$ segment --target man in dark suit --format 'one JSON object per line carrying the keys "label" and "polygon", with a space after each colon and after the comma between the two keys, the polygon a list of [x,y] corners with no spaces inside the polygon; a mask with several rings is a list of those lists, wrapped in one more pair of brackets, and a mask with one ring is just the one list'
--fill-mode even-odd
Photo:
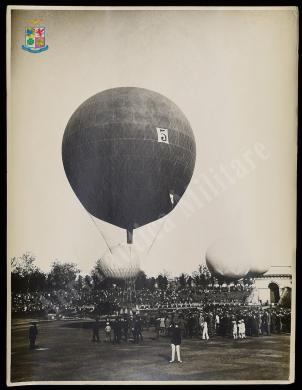
{"label": "man in dark suit", "polygon": [[188,333],[190,338],[194,337],[193,336],[194,326],[194,318],[192,314],[190,312],[188,319]]}
{"label": "man in dark suit", "polygon": [[178,324],[177,323],[175,324],[171,324],[170,327],[172,336],[171,339],[172,356],[170,362],[171,363],[175,361],[175,349],[176,351],[178,362],[182,363],[182,361],[180,355],[181,335],[181,329],[180,329]]}
{"label": "man in dark suit", "polygon": [[113,343],[116,344],[120,344],[121,336],[121,324],[119,318],[116,318],[113,324],[113,329],[114,339]]}
{"label": "man in dark suit", "polygon": [[30,349],[34,349],[35,347],[36,338],[38,334],[38,331],[37,326],[35,322],[32,322],[29,328],[29,335]]}
{"label": "man in dark suit", "polygon": [[271,327],[270,320],[270,315],[268,311],[264,311],[262,318],[262,332],[263,336],[266,332],[267,335],[270,335],[270,325]]}
{"label": "man in dark suit", "polygon": [[128,335],[129,323],[128,318],[124,318],[124,320],[122,317],[121,322],[121,327],[123,332],[124,338],[127,343],[128,340]]}
{"label": "man in dark suit", "polygon": [[94,342],[98,342],[100,341],[99,336],[99,321],[97,317],[94,324],[93,325],[93,329],[92,327],[93,332],[92,341]]}
{"label": "man in dark suit", "polygon": [[134,343],[139,343],[139,341],[143,341],[142,330],[142,326],[141,319],[139,318],[137,318],[134,324]]}

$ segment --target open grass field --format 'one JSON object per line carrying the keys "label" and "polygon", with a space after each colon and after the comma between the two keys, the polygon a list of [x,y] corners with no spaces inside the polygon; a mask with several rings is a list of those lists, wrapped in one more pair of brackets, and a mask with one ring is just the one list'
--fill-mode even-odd
{"label": "open grass field", "polygon": [[13,320],[12,328],[11,382],[28,381],[157,381],[236,380],[288,380],[289,372],[289,352],[290,336],[285,334],[251,338],[234,341],[228,338],[216,337],[206,342],[197,338],[193,339],[183,339],[181,348],[183,363],[169,363],[170,357],[170,346],[168,337],[161,337],[156,341],[153,328],[143,332],[144,342],[139,345],[124,341],[119,345],[105,344],[102,329],[100,333],[102,342],[98,343],[91,342],[91,330],[79,322],[71,321],[41,321],[38,325],[39,332],[36,350],[29,350],[27,337],[28,331],[28,320],[17,321]]}

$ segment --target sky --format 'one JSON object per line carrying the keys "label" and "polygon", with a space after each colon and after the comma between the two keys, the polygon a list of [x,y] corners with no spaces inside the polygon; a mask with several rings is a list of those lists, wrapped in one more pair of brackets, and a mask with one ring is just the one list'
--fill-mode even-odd
{"label": "sky", "polygon": [[[164,271],[173,276],[194,271],[204,262],[207,248],[221,239],[233,236],[231,242],[245,240],[249,248],[249,258],[274,265],[292,265],[295,257],[297,97],[297,12],[293,9],[241,10],[208,9],[190,10],[128,10],[12,10],[11,50],[9,86],[8,157],[8,260],[30,250],[36,257],[38,266],[47,272],[55,259],[77,263],[83,273],[89,273],[97,260],[107,249],[102,233],[110,244],[125,241],[126,233],[101,221],[93,221],[73,193],[64,172],[61,155],[62,137],[69,118],[77,107],[90,96],[109,88],[124,86],[142,87],[161,93],[179,106],[191,124],[196,142],[196,165],[190,185],[175,209],[163,219],[134,231],[136,245],[146,241],[141,258],[141,268],[150,276]],[[22,50],[25,29],[35,17],[41,20],[46,29],[46,39],[49,49],[39,54],[32,54]]]}

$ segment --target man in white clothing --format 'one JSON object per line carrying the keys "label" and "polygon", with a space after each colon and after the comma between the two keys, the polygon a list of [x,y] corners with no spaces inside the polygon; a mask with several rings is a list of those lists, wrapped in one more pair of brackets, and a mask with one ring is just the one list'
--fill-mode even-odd
{"label": "man in white clothing", "polygon": [[206,320],[204,320],[203,324],[202,337],[203,341],[204,339],[208,340],[209,339],[208,330],[208,324]]}

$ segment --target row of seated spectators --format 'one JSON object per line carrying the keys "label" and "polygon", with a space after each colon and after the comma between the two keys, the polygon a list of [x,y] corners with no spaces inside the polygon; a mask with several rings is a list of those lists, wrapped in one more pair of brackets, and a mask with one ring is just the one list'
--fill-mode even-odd
{"label": "row of seated spectators", "polygon": [[233,303],[244,304],[250,293],[249,289],[234,291],[230,291],[208,290],[183,288],[176,290],[157,290],[155,293],[144,289],[137,292],[136,300],[137,304],[150,308],[165,307],[185,307],[190,305],[193,303],[201,303],[205,304],[216,303]]}
{"label": "row of seated spectators", "polygon": [[67,292],[63,290],[57,290],[50,292],[38,292],[40,291],[29,293],[16,293],[12,294],[12,313],[27,313],[32,312],[39,313],[46,313],[53,312],[53,313],[65,311],[73,312],[78,314],[93,311],[96,305],[102,302],[118,303],[122,298],[122,292],[106,290],[100,291],[96,294],[89,294],[84,291],[79,293],[75,290],[71,290]]}
{"label": "row of seated spectators", "polygon": [[[83,312],[87,311],[102,303],[108,303],[123,307],[128,294],[121,288],[116,286],[110,289],[93,291],[85,289],[78,291],[72,288],[68,292],[64,290],[46,291],[43,292],[39,291],[28,293],[14,293],[12,296],[12,309],[13,313],[44,312],[55,312],[67,310],[73,312]],[[176,307],[189,307],[195,303],[209,304],[214,303],[224,303],[243,304],[251,291],[247,288],[228,291],[212,290],[193,287],[171,288],[163,290],[159,289],[150,290],[146,289],[137,290],[132,296],[132,303],[143,308]]]}

